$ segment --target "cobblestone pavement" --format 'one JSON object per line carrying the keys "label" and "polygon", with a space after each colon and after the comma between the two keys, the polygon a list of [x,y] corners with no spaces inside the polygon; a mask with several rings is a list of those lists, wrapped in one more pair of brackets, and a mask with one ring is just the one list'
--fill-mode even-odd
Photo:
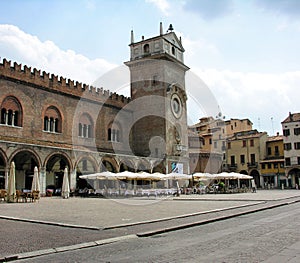
{"label": "cobblestone pavement", "polygon": [[[207,219],[211,218],[213,214],[217,214],[226,209],[232,214],[236,209],[229,209],[237,207],[252,208],[264,205],[281,200],[292,200],[296,197],[300,198],[300,191],[294,190],[261,190],[254,193],[203,195],[190,195],[167,199],[157,198],[104,199],[98,198],[75,198],[63,199],[59,197],[46,198],[41,198],[38,202],[32,203],[0,203],[0,234],[2,238],[0,252],[0,258],[14,254],[43,249],[56,248],[111,238],[139,232],[149,229],[150,224],[142,225],[136,227],[135,232],[128,232],[126,227],[114,229],[107,231],[98,231],[104,227],[108,228],[111,226],[131,224],[190,214],[212,211],[214,212],[207,215]],[[36,220],[36,223],[41,222],[47,224],[37,224],[27,223],[31,220]],[[58,224],[65,225],[74,227],[59,227],[51,224]],[[25,220],[21,222],[15,219]],[[206,216],[202,215],[205,221]]]}

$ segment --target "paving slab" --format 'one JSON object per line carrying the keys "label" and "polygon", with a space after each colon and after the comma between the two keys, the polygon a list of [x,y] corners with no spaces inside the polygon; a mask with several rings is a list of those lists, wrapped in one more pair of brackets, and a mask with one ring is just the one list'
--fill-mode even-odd
{"label": "paving slab", "polygon": [[39,201],[32,203],[0,203],[0,216],[4,217],[19,218],[25,220],[32,220],[62,224],[67,224],[77,226],[82,226],[97,227],[101,228],[116,225],[128,224],[177,216],[188,214],[248,205],[252,205],[258,202],[284,199],[296,197],[300,197],[300,190],[260,190],[255,193],[223,194],[185,195],[174,198],[138,198],[116,199],[90,198],[85,198],[73,197],[68,199],[64,199],[59,197],[42,197]]}

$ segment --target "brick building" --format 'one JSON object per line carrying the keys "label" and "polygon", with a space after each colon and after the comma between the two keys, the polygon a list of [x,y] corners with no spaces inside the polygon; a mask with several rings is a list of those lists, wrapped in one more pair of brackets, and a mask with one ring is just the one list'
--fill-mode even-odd
{"label": "brick building", "polygon": [[16,189],[30,189],[35,165],[39,168],[41,187],[41,193],[45,194],[46,187],[50,185],[61,188],[64,168],[68,166],[71,190],[85,186],[85,181],[79,180],[79,175],[97,172],[104,170],[118,172],[126,170],[169,173],[173,170],[188,173],[189,167],[186,104],[185,73],[189,68],[184,64],[183,57],[184,49],[180,40],[171,28],[164,34],[161,24],[159,36],[135,42],[132,31],[130,47],[130,60],[124,63],[129,67],[131,80],[131,97],[128,98],[118,94],[50,74],[43,71],[13,63],[4,59],[0,64],[0,188],[6,188],[10,164],[13,160],[16,165]]}

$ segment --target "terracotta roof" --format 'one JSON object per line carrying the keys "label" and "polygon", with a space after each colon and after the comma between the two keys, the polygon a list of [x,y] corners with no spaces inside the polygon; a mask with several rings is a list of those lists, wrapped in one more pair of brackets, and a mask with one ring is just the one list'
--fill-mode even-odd
{"label": "terracotta roof", "polygon": [[269,136],[267,139],[268,142],[274,141],[278,141],[283,140],[283,135],[279,135],[275,136]]}
{"label": "terracotta roof", "polygon": [[289,116],[283,121],[281,122],[284,123],[295,122],[300,121],[300,113],[289,113]]}

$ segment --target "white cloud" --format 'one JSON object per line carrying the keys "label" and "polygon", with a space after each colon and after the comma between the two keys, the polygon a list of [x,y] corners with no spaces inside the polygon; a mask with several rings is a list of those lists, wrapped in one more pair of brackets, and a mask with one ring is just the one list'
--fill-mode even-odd
{"label": "white cloud", "polygon": [[[280,74],[267,74],[251,72],[247,73],[241,72],[235,72],[226,70],[220,71],[213,69],[202,70],[198,69],[192,69],[208,86],[216,98],[224,115],[228,118],[249,118],[254,124],[255,128],[266,131],[270,134],[281,130],[281,121],[288,115],[289,111],[294,112],[299,112],[298,99],[300,95],[300,91],[298,88],[300,84],[300,71],[282,73]],[[271,124],[271,117],[273,121]]]}
{"label": "white cloud", "polygon": [[168,1],[166,0],[146,0],[146,2],[154,4],[163,14],[167,16],[169,15],[169,11],[170,5]]}
{"label": "white cloud", "polygon": [[[227,70],[223,70],[209,69],[203,70],[192,67],[191,71],[195,73],[205,82],[215,98],[223,114],[227,118],[249,118],[254,124],[254,128],[267,131],[271,134],[277,131],[281,131],[281,121],[286,118],[289,112],[300,112],[298,100],[300,96],[300,71],[287,72],[279,74],[267,74],[252,72],[239,72]],[[17,27],[10,25],[0,25],[0,56],[7,59],[51,73],[85,83],[90,84],[104,74],[103,80],[105,80],[105,74],[117,66],[100,58],[92,60],[71,50],[62,50],[51,41],[42,42],[36,37],[22,31]],[[216,47],[204,41],[192,41],[186,38],[184,44],[192,54],[198,57],[198,53],[203,49],[207,52],[220,56]],[[196,122],[200,118],[199,111],[195,110],[198,114],[192,119]],[[103,87],[110,90],[112,87]],[[274,127],[272,127],[271,118],[273,122]]]}
{"label": "white cloud", "polygon": [[109,70],[117,66],[102,59],[96,59],[92,60],[71,50],[62,50],[51,41],[42,42],[35,36],[33,36],[24,32],[17,27],[12,25],[0,25],[0,51],[1,57],[29,66],[34,67],[41,70],[88,84],[90,84],[100,76]]}

